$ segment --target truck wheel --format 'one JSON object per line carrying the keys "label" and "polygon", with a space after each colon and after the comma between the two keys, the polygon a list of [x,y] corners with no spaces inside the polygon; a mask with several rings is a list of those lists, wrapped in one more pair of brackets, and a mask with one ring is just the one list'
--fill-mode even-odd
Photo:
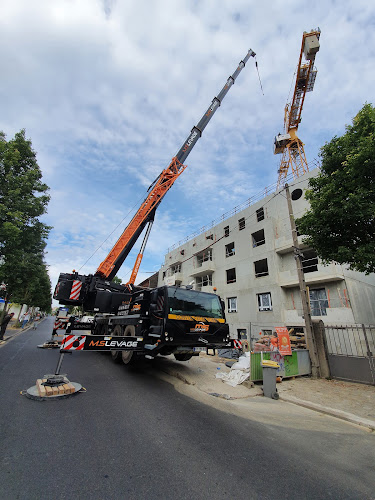
{"label": "truck wheel", "polygon": [[192,354],[188,353],[175,353],[174,355],[176,360],[181,361],[187,361],[191,359],[192,358]]}
{"label": "truck wheel", "polygon": [[[122,351],[119,351],[111,350],[111,355],[113,362],[117,364],[120,363],[121,363],[122,359],[121,354],[122,356]],[[112,335],[115,336],[123,336],[122,328],[121,325],[116,325],[113,331]]]}
{"label": "truck wheel", "polygon": [[[133,351],[121,351],[122,358],[122,362],[126,365],[131,365],[135,363],[137,359],[137,354]],[[128,325],[125,327],[124,336],[129,336],[134,337],[135,335],[135,327],[132,325]]]}

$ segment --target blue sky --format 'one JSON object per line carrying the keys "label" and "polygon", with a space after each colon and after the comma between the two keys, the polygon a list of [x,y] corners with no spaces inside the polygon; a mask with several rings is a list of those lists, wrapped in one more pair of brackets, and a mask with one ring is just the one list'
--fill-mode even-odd
{"label": "blue sky", "polygon": [[[262,96],[253,58],[249,61],[186,161],[188,167],[169,192],[159,208],[139,275],[140,280],[159,269],[168,247],[275,182],[280,156],[273,155],[273,137],[283,130],[283,117],[298,60],[303,32],[321,27],[321,47],[315,62],[318,72],[314,90],[306,96],[299,132],[309,163],[318,158],[319,148],[335,135],[340,135],[365,102],[374,102],[375,3],[366,1],[339,1],[266,0],[259,2],[248,0],[136,0],[38,0],[3,0],[0,21],[0,42],[2,49],[2,76],[0,80],[0,128],[10,138],[23,127],[32,141],[44,179],[50,188],[51,199],[45,221],[54,227],[49,237],[46,258],[53,287],[60,272],[70,272],[73,268],[87,274],[95,272],[144,198],[148,187],[176,153],[250,47],[256,52],[264,92]],[[141,240],[117,274],[125,281],[129,278]]]}

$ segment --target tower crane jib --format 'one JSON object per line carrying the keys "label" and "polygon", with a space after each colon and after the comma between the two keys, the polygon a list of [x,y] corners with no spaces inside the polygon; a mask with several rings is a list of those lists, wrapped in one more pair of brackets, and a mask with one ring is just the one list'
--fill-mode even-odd
{"label": "tower crane jib", "polygon": [[303,33],[301,48],[294,86],[294,92],[291,102],[286,104],[284,118],[284,133],[276,135],[274,143],[274,154],[282,154],[280,165],[278,172],[278,188],[283,184],[287,176],[289,170],[291,170],[294,178],[298,177],[309,171],[304,149],[304,145],[297,135],[298,126],[301,121],[301,115],[305,98],[307,92],[311,92],[314,87],[317,71],[314,65],[316,55],[319,50],[320,29],[318,29]]}

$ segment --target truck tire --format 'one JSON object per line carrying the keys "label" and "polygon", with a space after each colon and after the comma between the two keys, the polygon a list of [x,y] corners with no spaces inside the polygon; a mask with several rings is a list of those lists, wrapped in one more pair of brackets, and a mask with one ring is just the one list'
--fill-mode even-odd
{"label": "truck tire", "polygon": [[[118,351],[112,350],[110,351],[111,355],[112,361],[117,364],[121,363],[122,359],[122,351]],[[123,329],[121,325],[116,325],[113,331],[112,335],[115,336],[123,336]]]}
{"label": "truck tire", "polygon": [[[135,363],[137,359],[137,353],[133,351],[121,351],[122,358],[122,362],[127,366],[135,364]],[[135,327],[132,325],[128,325],[125,327],[124,336],[129,336],[133,337],[136,335],[135,332]]]}
{"label": "truck tire", "polygon": [[193,355],[189,353],[175,353],[174,355],[176,360],[181,361],[187,361],[191,359]]}

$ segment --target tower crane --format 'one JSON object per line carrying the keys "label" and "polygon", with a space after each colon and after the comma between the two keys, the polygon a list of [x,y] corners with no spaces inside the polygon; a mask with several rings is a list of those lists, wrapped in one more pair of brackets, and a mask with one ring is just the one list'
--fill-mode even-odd
{"label": "tower crane", "polygon": [[298,127],[301,120],[301,115],[306,93],[313,90],[316,77],[317,71],[314,65],[316,55],[320,47],[319,41],[321,30],[318,28],[309,32],[303,32],[302,42],[294,87],[293,97],[290,103],[286,103],[284,118],[284,134],[279,134],[275,137],[274,148],[274,154],[282,154],[280,165],[278,172],[279,174],[277,188],[281,186],[286,178],[290,167],[295,179],[308,171],[308,166],[305,154],[303,142],[298,138],[297,133]]}

